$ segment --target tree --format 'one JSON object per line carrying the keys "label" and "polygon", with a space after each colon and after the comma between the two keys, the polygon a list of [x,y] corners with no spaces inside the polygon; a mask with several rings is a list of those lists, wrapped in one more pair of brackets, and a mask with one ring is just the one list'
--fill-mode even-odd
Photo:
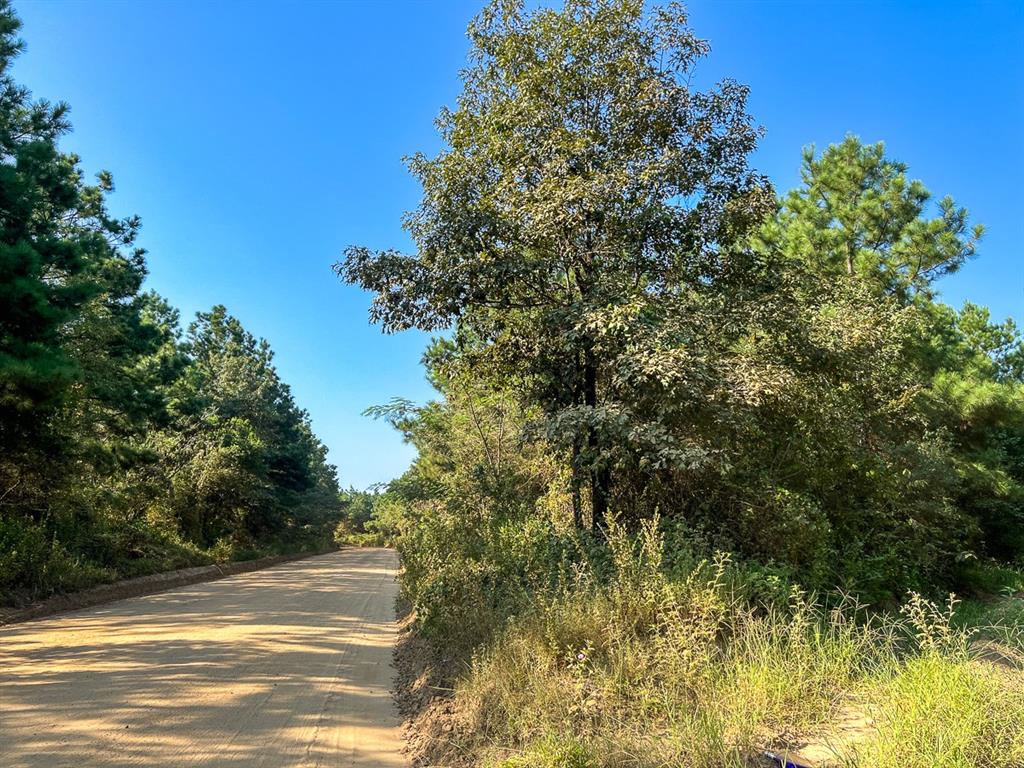
{"label": "tree", "polygon": [[[134,246],[139,224],[138,218],[115,219],[107,210],[106,200],[114,185],[108,172],[100,172],[95,184],[86,184],[77,155],[61,152],[57,142],[70,128],[67,105],[36,100],[9,75],[12,62],[23,46],[16,36],[21,24],[8,3],[0,3],[0,307],[0,441],[4,448],[0,464],[0,497],[5,511],[39,521],[61,510],[61,501],[80,487],[95,488],[96,482],[82,479],[98,470],[121,469],[131,458],[130,443],[141,434],[152,411],[161,407],[153,389],[139,380],[138,362],[153,352],[159,341],[146,330],[141,315],[145,299],[137,295],[146,271],[142,251]],[[84,517],[80,510],[69,513],[73,530]]]}
{"label": "tree", "polygon": [[856,277],[870,283],[874,288],[907,301],[918,295],[930,297],[934,281],[957,270],[973,255],[984,228],[978,225],[968,229],[968,213],[947,196],[938,201],[938,216],[929,219],[924,215],[932,196],[920,180],[908,180],[906,164],[885,157],[884,143],[866,145],[850,134],[841,143],[830,145],[818,158],[812,145],[803,152],[802,185],[782,198],[780,214],[765,227],[762,237],[766,243],[791,257],[808,263],[814,271],[836,277]]}
{"label": "tree", "polygon": [[219,305],[207,313],[199,313],[188,330],[185,348],[189,364],[169,392],[172,417],[166,428],[154,437],[154,447],[162,456],[171,481],[174,515],[187,536],[208,546],[224,538],[244,547],[269,539],[301,537],[304,526],[321,526],[340,509],[335,471],[326,461],[326,450],[312,432],[307,414],[296,406],[289,389],[278,377],[269,344],[246,331],[240,322]]}
{"label": "tree", "polygon": [[[87,184],[77,155],[61,152],[57,142],[69,131],[68,106],[35,99],[11,78],[11,63],[23,46],[16,36],[21,25],[8,3],[0,0],[0,595],[0,600],[29,598],[102,581],[204,562],[208,546],[232,537],[240,547],[315,546],[329,539],[330,520],[338,511],[336,476],[310,423],[272,367],[269,347],[250,336],[221,309],[199,319],[189,346],[182,344],[177,312],[157,294],[141,292],[146,273],[145,254],[135,245],[139,219],[111,217],[106,203],[114,182],[106,171]],[[217,556],[231,556],[221,545]]]}
{"label": "tree", "polygon": [[949,489],[950,503],[970,516],[982,550],[1008,558],[1024,550],[1024,536],[1020,535],[1024,502],[1024,346],[1013,322],[992,323],[987,309],[968,303],[958,312],[937,300],[936,281],[973,257],[984,227],[968,225],[968,212],[947,196],[937,203],[937,216],[929,217],[930,194],[921,181],[907,179],[908,166],[885,155],[883,144],[866,145],[849,135],[841,144],[832,145],[818,158],[811,147],[804,154],[802,185],[782,198],[777,216],[766,222],[757,239],[762,250],[781,253],[805,267],[810,274],[827,281],[857,283],[880,300],[891,299],[917,312],[921,328],[902,354],[901,365],[919,393],[913,398],[919,418],[950,447],[949,474],[957,486]]}
{"label": "tree", "polygon": [[987,309],[967,302],[959,312],[941,303],[928,305],[929,326],[926,333],[924,355],[930,380],[925,393],[925,411],[933,428],[946,434],[955,449],[955,475],[958,479],[957,504],[975,521],[977,532],[976,551],[1010,561],[1024,554],[1024,381],[1021,374],[1024,357],[1024,342],[1011,319],[994,324]]}
{"label": "tree", "polygon": [[67,104],[33,101],[28,90],[14,82],[9,70],[23,43],[16,36],[21,25],[7,1],[0,3],[0,235],[0,440],[8,450],[38,439],[50,415],[58,408],[74,383],[81,380],[81,368],[68,344],[67,331],[110,282],[128,280],[119,297],[133,294],[132,286],[142,269],[139,251],[122,252],[134,240],[138,225],[137,219],[115,220],[108,215],[104,197],[113,189],[110,174],[100,173],[97,185],[85,185],[77,156],[60,152],[56,142],[70,129]]}
{"label": "tree", "polygon": [[[726,267],[731,246],[740,241],[772,204],[768,182],[751,172],[745,161],[759,134],[745,110],[746,88],[728,79],[705,93],[687,85],[693,66],[709,49],[688,28],[685,14],[677,4],[645,12],[641,0],[569,0],[562,10],[527,11],[521,2],[494,1],[470,24],[471,59],[455,111],[443,110],[437,122],[446,147],[437,157],[412,156],[408,166],[423,186],[422,204],[404,221],[418,248],[415,256],[351,246],[337,269],[341,276],[376,293],[370,315],[389,332],[413,327],[434,330],[456,325],[456,340],[480,375],[516,378],[541,406],[573,457],[576,489],[588,475],[593,525],[600,526],[608,509],[613,478],[602,437],[614,412],[608,361],[616,352],[599,343],[600,329],[617,306],[670,300],[691,285],[713,282]],[[582,524],[582,506],[577,500],[574,517]]]}

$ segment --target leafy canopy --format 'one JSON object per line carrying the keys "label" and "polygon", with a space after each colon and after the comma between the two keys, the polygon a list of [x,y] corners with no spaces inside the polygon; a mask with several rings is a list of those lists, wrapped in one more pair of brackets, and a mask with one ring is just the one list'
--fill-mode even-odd
{"label": "leafy canopy", "polygon": [[602,407],[608,395],[608,360],[617,352],[599,339],[615,306],[672,299],[693,284],[712,282],[727,267],[729,250],[772,206],[769,185],[748,168],[746,160],[760,133],[745,110],[746,88],[728,79],[704,93],[688,86],[690,74],[709,46],[691,33],[681,5],[646,10],[637,0],[570,0],[561,10],[527,11],[521,2],[496,1],[487,6],[468,29],[472,47],[456,109],[442,111],[437,122],[446,147],[436,157],[412,156],[408,165],[423,187],[421,204],[404,222],[418,249],[414,255],[351,246],[336,268],[341,276],[374,292],[371,317],[389,331],[415,327],[433,331],[455,325],[457,346],[475,360],[476,375],[518,380],[549,417],[549,428],[572,453],[577,486],[588,473],[594,522],[604,517],[613,479],[602,441],[611,413]]}

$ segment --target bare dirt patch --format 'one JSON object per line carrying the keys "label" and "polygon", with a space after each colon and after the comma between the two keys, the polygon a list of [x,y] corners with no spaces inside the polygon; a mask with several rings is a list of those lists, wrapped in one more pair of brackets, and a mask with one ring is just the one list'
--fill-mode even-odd
{"label": "bare dirt patch", "polygon": [[459,714],[453,688],[459,670],[457,663],[417,632],[414,614],[407,601],[400,598],[395,604],[400,623],[399,637],[394,654],[394,665],[397,671],[394,697],[403,720],[404,751],[411,768],[470,768],[475,764],[465,747],[471,734],[467,724]]}

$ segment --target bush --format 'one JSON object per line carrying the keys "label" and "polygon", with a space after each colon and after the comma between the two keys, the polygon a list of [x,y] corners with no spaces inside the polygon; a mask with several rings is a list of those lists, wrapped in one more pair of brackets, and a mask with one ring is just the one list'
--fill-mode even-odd
{"label": "bush", "polygon": [[494,522],[484,528],[470,528],[464,519],[436,506],[424,507],[416,526],[406,531],[398,542],[404,566],[403,586],[415,609],[421,625],[427,635],[442,639],[454,648],[466,651],[487,640],[504,625],[506,619],[522,610],[539,590],[553,583],[558,577],[560,564],[568,561],[575,546],[573,541],[556,533],[550,524],[537,520]]}
{"label": "bush", "polygon": [[15,588],[29,586],[40,580],[53,553],[50,544],[46,539],[42,529],[26,520],[15,517],[0,517],[0,588],[6,591]]}
{"label": "bush", "polygon": [[71,514],[39,522],[20,516],[0,516],[0,604],[19,604],[43,598],[55,593],[75,591],[99,584],[210,563],[251,560],[270,555],[329,548],[321,527],[313,526],[296,529],[290,534],[268,542],[239,541],[229,536],[222,537],[206,550],[182,537],[170,527],[145,519],[115,521],[93,515],[77,519]]}
{"label": "bush", "polygon": [[79,555],[71,555],[56,537],[48,537],[46,528],[27,519],[16,517],[0,517],[0,601],[4,604],[21,604],[58,591],[72,591],[99,583],[109,582],[117,578],[117,571]]}

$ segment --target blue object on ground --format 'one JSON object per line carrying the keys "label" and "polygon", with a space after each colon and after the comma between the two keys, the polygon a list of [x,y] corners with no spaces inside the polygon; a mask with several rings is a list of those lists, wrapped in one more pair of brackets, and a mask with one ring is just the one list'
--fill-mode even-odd
{"label": "blue object on ground", "polygon": [[762,755],[778,764],[782,768],[809,768],[809,766],[794,762],[783,756],[766,750]]}

